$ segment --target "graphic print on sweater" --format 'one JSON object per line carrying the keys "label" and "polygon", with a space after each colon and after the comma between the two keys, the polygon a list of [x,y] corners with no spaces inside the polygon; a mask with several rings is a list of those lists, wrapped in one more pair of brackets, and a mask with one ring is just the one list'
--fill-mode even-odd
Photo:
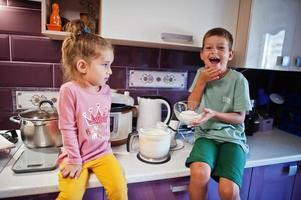
{"label": "graphic print on sweater", "polygon": [[109,127],[109,122],[110,108],[107,106],[101,106],[98,102],[96,105],[96,108],[90,107],[88,110],[88,112],[84,112],[82,115],[84,118],[88,127],[86,130],[87,135],[93,140],[97,139],[98,138],[105,140],[109,140],[109,136],[106,136],[101,133],[106,133],[106,132]]}

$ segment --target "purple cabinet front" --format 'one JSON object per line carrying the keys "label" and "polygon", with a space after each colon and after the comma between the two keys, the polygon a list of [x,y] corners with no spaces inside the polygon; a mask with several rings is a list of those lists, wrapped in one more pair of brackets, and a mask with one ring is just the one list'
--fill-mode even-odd
{"label": "purple cabinet front", "polygon": [[189,198],[187,190],[187,188],[189,181],[189,177],[182,177],[184,178],[179,178],[163,180],[154,181],[138,183],[128,184],[128,199],[131,200],[155,200],[159,199],[178,200],[188,200]]}
{"label": "purple cabinet front", "polygon": [[252,178],[251,183],[249,195],[249,200],[290,200],[292,195],[295,177],[297,162],[290,162],[292,163],[287,163],[271,165],[253,168]]}
{"label": "purple cabinet front", "polygon": [[293,191],[292,200],[301,200],[301,162],[299,162],[298,165],[298,170],[295,178],[294,187]]}
{"label": "purple cabinet front", "polygon": [[[244,171],[243,183],[241,188],[240,191],[240,196],[241,200],[247,200],[248,198],[250,184],[251,180],[252,172],[252,168],[246,168]],[[220,199],[218,191],[218,183],[212,179],[211,179],[208,187],[209,187],[208,195],[208,199],[211,200],[220,200]]]}

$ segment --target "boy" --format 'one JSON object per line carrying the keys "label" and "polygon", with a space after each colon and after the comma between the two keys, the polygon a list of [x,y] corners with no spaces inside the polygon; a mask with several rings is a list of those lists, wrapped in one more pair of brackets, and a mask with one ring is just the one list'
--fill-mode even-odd
{"label": "boy", "polygon": [[201,58],[205,64],[205,68],[200,68],[190,89],[191,93],[188,98],[188,103],[190,107],[195,102],[200,103],[204,108],[203,110],[204,114],[202,118],[194,121],[192,125],[196,126],[195,131],[197,138],[190,154],[186,161],[186,166],[190,168],[191,177],[189,185],[189,194],[191,200],[207,199],[207,186],[211,176],[219,182],[219,194],[222,199],[240,199],[239,190],[241,186],[248,148],[244,131],[244,124],[245,112],[251,109],[249,93],[248,82],[242,74],[227,67],[227,62],[233,59],[233,53],[232,49],[233,41],[232,35],[226,30],[222,28],[215,28],[208,31],[203,38],[203,46],[200,53]]}

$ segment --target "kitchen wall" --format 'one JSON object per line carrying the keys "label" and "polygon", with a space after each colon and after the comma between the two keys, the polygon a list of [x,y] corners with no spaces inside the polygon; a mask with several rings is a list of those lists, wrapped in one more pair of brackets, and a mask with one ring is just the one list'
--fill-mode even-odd
{"label": "kitchen wall", "polygon": [[[16,90],[58,90],[62,82],[62,75],[60,67],[60,53],[61,41],[51,40],[41,34],[41,12],[40,3],[24,0],[0,0],[0,109],[0,129],[5,129],[18,128],[18,125],[8,120],[9,117],[17,113],[14,103],[15,99],[14,96]],[[160,89],[138,88],[130,88],[128,85],[129,70],[134,69],[188,72],[187,86],[189,87],[194,77],[196,71],[202,64],[199,58],[199,53],[195,52],[150,48],[123,46],[115,46],[115,59],[112,65],[113,74],[109,82],[109,86],[122,92],[126,90],[130,91],[130,95],[135,98],[141,95],[160,95],[166,97],[173,103],[178,100],[182,100],[187,98],[187,88],[183,89]],[[301,78],[301,73],[291,72],[281,72],[264,70],[238,69],[246,76],[250,84],[251,97],[256,98],[258,88],[264,88],[268,93],[275,92],[279,92],[285,95],[301,95],[301,84],[297,81]]]}
{"label": "kitchen wall", "polygon": [[[0,0],[0,88],[0,129],[17,128],[18,125],[8,120],[9,117],[17,113],[14,103],[15,90],[58,90],[62,82],[62,73],[60,67],[60,53],[61,41],[51,40],[41,34],[41,10],[39,2],[16,0]],[[188,72],[188,85],[190,85],[197,69],[201,64],[198,52],[190,52],[164,49],[121,46],[115,46],[115,59],[112,65],[113,74],[110,79],[109,84],[112,88],[116,89],[121,92],[126,90],[130,91],[130,95],[135,98],[141,95],[160,95],[170,99],[172,103],[178,100],[186,99],[188,94],[186,89],[159,89],[137,88],[133,89],[128,87],[128,75],[130,69],[173,71]]]}

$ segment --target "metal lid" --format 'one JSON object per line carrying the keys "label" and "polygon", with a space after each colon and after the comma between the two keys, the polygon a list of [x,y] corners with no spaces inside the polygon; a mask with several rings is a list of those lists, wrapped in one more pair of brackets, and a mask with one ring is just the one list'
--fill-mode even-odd
{"label": "metal lid", "polygon": [[[35,121],[53,120],[57,120],[58,118],[58,114],[54,106],[52,101],[47,100],[39,102],[39,106],[38,109],[33,109],[24,111],[19,114],[19,117],[26,120]],[[47,103],[51,105],[51,107],[42,107],[42,104],[45,104],[43,103]]]}

